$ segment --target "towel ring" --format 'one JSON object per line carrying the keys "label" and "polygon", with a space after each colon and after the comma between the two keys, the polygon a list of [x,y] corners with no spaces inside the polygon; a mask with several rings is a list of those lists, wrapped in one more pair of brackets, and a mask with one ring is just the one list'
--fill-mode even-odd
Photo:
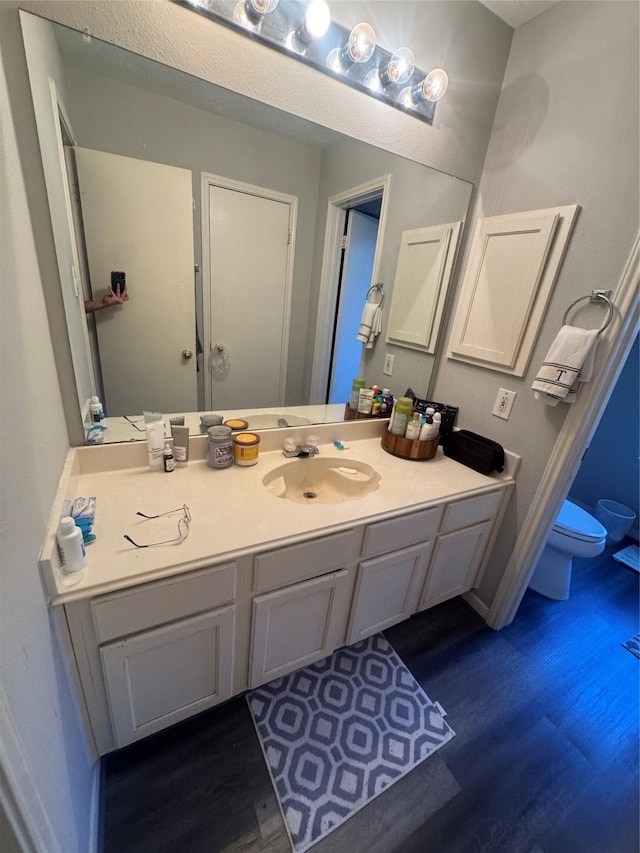
{"label": "towel ring", "polygon": [[380,299],[378,303],[371,303],[376,304],[382,306],[384,302],[384,298],[383,283],[377,283],[370,287],[367,293],[366,302],[370,302],[369,298],[373,291],[378,291],[380,295]]}
{"label": "towel ring", "polygon": [[562,325],[566,325],[568,316],[572,309],[580,302],[587,299],[593,303],[600,301],[605,301],[608,311],[608,315],[603,325],[598,331],[598,336],[608,327],[613,317],[613,305],[609,297],[611,291],[592,290],[591,294],[580,297],[570,304],[563,317]]}

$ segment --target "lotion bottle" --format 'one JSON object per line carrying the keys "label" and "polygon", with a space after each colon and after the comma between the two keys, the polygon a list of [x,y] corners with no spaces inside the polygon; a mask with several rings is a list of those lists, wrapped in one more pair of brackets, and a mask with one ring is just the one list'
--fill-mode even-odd
{"label": "lotion bottle", "polygon": [[421,430],[420,414],[416,411],[413,416],[406,429],[405,438],[413,440],[419,439]]}
{"label": "lotion bottle", "polygon": [[90,407],[91,419],[93,423],[99,423],[104,417],[104,411],[101,402],[98,397],[94,395],[91,398],[90,403]]}
{"label": "lotion bottle", "polygon": [[61,559],[63,572],[70,574],[81,571],[86,566],[86,553],[84,545],[82,532],[71,516],[65,516],[61,518],[56,536]]}

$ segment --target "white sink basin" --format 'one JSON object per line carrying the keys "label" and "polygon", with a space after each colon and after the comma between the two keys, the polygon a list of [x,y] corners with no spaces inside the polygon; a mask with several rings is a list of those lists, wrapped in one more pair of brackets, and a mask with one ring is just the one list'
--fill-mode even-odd
{"label": "white sink basin", "polygon": [[294,459],[276,468],[263,478],[263,484],[276,497],[296,502],[331,504],[359,499],[379,488],[380,476],[370,465],[350,459],[313,457],[309,459]]}

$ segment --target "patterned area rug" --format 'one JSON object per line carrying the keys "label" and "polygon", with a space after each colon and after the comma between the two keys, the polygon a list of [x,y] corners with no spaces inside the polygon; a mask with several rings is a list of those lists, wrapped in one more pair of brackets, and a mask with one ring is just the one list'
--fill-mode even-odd
{"label": "patterned area rug", "polygon": [[635,657],[640,659],[640,632],[633,637],[621,644],[624,648],[631,652]]}
{"label": "patterned area rug", "polygon": [[454,737],[454,732],[445,721],[441,707],[432,703],[384,637],[379,634],[353,646],[336,651],[332,656],[250,692],[247,698],[294,850],[302,853],[339,826],[379,794]]}

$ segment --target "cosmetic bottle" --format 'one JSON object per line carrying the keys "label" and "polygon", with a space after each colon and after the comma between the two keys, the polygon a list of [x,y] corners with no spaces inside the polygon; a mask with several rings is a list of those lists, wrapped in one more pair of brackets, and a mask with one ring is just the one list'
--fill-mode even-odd
{"label": "cosmetic bottle", "polygon": [[81,571],[86,566],[86,553],[83,541],[83,535],[81,530],[75,523],[74,519],[70,516],[65,516],[61,518],[56,536],[62,564],[62,570],[69,574]]}
{"label": "cosmetic bottle", "polygon": [[164,448],[163,455],[163,459],[164,471],[168,473],[174,471],[175,467],[175,463],[173,451],[170,442],[166,442]]}
{"label": "cosmetic bottle", "polygon": [[92,396],[90,402],[90,407],[91,419],[93,423],[99,423],[104,417],[104,411],[101,402],[97,396]]}
{"label": "cosmetic bottle", "polygon": [[421,430],[420,414],[416,412],[413,415],[412,420],[408,424],[406,429],[405,438],[415,440],[419,439]]}
{"label": "cosmetic bottle", "polygon": [[163,455],[165,442],[164,427],[164,420],[158,420],[145,424],[147,439],[148,459],[150,467],[154,469],[161,469],[163,466]]}
{"label": "cosmetic bottle", "polygon": [[412,413],[413,405],[412,400],[407,397],[399,397],[395,403],[391,420],[389,426],[390,433],[400,436],[404,436]]}
{"label": "cosmetic bottle", "polygon": [[176,465],[181,466],[186,464],[189,459],[189,427],[182,425],[171,425],[171,431],[174,442],[174,457]]}
{"label": "cosmetic bottle", "polygon": [[365,378],[355,378],[353,381],[351,394],[350,397],[349,406],[352,410],[357,411],[359,403],[359,395],[360,389],[365,387]]}

